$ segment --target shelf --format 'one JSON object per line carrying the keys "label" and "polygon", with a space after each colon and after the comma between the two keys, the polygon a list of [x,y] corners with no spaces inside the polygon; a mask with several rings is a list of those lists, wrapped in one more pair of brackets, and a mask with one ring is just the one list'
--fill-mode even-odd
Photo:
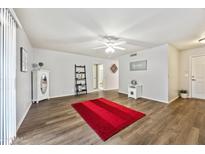
{"label": "shelf", "polygon": [[76,66],[76,68],[84,68],[86,66],[83,66],[79,65],[81,66]]}
{"label": "shelf", "polygon": [[80,91],[78,89],[77,92],[86,92],[88,90],[84,89]]}
{"label": "shelf", "polygon": [[[85,66],[79,65],[80,66],[75,65],[75,81],[76,95],[82,94],[84,91],[87,95],[87,90],[86,75],[86,66],[84,65]],[[83,68],[81,69],[77,70],[79,69],[77,68]],[[82,83],[79,81],[83,81]]]}
{"label": "shelf", "polygon": [[85,86],[87,84],[75,84],[78,86]]}
{"label": "shelf", "polygon": [[74,78],[77,80],[85,80],[87,78]]}

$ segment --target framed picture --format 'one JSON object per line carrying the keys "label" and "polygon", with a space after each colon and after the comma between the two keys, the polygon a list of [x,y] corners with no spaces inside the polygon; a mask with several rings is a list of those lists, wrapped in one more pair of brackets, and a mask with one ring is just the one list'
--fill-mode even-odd
{"label": "framed picture", "polygon": [[114,74],[118,69],[116,65],[114,64],[113,64],[110,69],[111,69],[111,70]]}
{"label": "framed picture", "polygon": [[147,70],[147,60],[140,60],[142,61],[138,61],[130,62],[130,71],[134,71]]}
{"label": "framed picture", "polygon": [[28,54],[26,50],[22,47],[20,49],[20,64],[21,72],[27,72],[28,70]]}

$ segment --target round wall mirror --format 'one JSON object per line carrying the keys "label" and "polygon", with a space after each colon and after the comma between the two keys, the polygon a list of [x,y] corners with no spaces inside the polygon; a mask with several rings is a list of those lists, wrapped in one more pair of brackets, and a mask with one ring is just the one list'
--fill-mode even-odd
{"label": "round wall mirror", "polygon": [[42,94],[45,94],[47,90],[47,79],[46,74],[42,74],[41,78],[41,82],[40,87],[41,85],[41,90]]}

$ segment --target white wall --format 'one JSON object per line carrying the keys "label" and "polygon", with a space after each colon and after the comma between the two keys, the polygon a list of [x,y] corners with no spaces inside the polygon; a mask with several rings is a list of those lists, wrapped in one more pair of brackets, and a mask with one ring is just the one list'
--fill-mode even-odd
{"label": "white wall", "polygon": [[[139,83],[143,85],[143,97],[168,103],[168,45],[162,45],[160,46],[148,49],[138,52],[138,56],[132,57],[130,57],[130,54],[125,55],[120,57],[119,60],[119,92],[126,93],[127,93],[127,88],[130,81],[134,79],[138,81]],[[147,60],[147,70],[145,71],[129,71],[129,62],[133,61],[137,61],[138,60]]]}
{"label": "white wall", "polygon": [[75,64],[80,65],[86,65],[87,77],[88,92],[94,91],[93,90],[93,77],[92,72],[93,64],[103,64],[104,66],[104,89],[118,89],[118,72],[114,74],[111,72],[110,68],[113,63],[117,64],[117,60],[110,60],[92,57],[80,55],[73,54],[62,52],[43,49],[34,49],[34,61],[35,63],[42,62],[44,63],[44,69],[48,69],[50,72],[50,93],[51,97],[56,97],[69,95],[73,95],[74,93],[74,88],[75,84],[74,79],[74,66]]}
{"label": "white wall", "polygon": [[[27,37],[26,33],[21,29],[18,28],[17,31],[17,49],[16,47],[17,55],[17,61],[16,80],[16,84],[17,100],[16,104],[17,130],[18,128],[22,122],[31,104],[31,64],[33,60],[33,50],[28,38]],[[20,69],[20,47],[24,47],[28,53],[28,72],[21,72]]]}
{"label": "white wall", "polygon": [[178,96],[179,84],[179,51],[177,49],[170,45],[168,45],[169,61],[168,69],[169,69],[168,73],[169,89],[168,91],[169,101],[175,100]]}
{"label": "white wall", "polygon": [[196,56],[205,55],[205,47],[203,47],[201,48],[190,49],[188,50],[180,51],[179,57],[180,57],[179,61],[180,71],[179,77],[180,83],[180,89],[184,89],[189,91],[189,96],[190,94],[190,89],[191,91],[190,87],[191,88],[189,77],[191,77],[191,60],[190,62],[191,56]]}
{"label": "white wall", "polygon": [[[107,90],[114,89],[118,89],[119,87],[119,64],[118,60],[110,61],[111,60],[107,61],[106,62],[103,68],[104,70],[104,89]],[[110,67],[113,65],[111,64],[116,64],[116,65],[118,68],[117,72],[113,74],[110,69]]]}

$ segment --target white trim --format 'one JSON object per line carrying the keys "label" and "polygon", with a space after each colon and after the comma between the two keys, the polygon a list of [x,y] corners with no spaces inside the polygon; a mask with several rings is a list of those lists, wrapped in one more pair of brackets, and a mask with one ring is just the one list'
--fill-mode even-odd
{"label": "white trim", "polygon": [[[75,93],[71,94],[59,95],[54,96],[50,96],[50,98],[55,98],[64,97],[71,96],[75,96]],[[116,89],[107,89],[97,90],[99,89],[95,90],[92,90],[87,92],[87,93],[91,93],[101,91],[115,90],[119,90],[115,88]]]}
{"label": "white trim", "polygon": [[[146,99],[160,102],[165,103],[170,103],[163,100],[155,99],[149,97],[143,96],[140,98],[145,98]],[[129,93],[125,92],[119,90],[118,92],[124,94],[128,95],[127,94]]]}
{"label": "white trim", "polygon": [[[72,93],[72,94],[58,95],[54,96],[50,96],[50,98],[57,98],[62,97],[75,96],[75,93]],[[98,92],[100,90],[93,90],[91,91],[86,92],[88,93]],[[103,90],[102,89],[102,91],[103,91]]]}
{"label": "white trim", "polygon": [[64,94],[66,95],[62,95],[50,96],[50,98],[57,98],[61,97],[74,96],[74,94]]}
{"label": "white trim", "polygon": [[178,99],[180,97],[178,96],[173,99],[168,102],[170,103]]}
{"label": "white trim", "polygon": [[92,90],[89,92],[88,93],[92,92],[96,92],[101,91],[103,90],[95,89],[93,90]]}
{"label": "white trim", "polygon": [[114,90],[119,90],[115,88],[110,88],[112,89],[104,89],[101,91],[105,91]]}
{"label": "white trim", "polygon": [[170,102],[162,100],[150,98],[150,97],[143,96],[140,98],[145,98],[146,99],[155,101],[164,103],[168,103]]}
{"label": "white trim", "polygon": [[[163,100],[156,99],[144,96],[140,97],[143,98],[155,101],[165,103],[169,103]],[[127,92],[121,91],[119,89],[118,93],[125,94],[127,95]]]}
{"label": "white trim", "polygon": [[20,22],[13,9],[11,8],[8,9],[14,19],[17,24],[17,28],[18,27],[22,29],[22,26]]}
{"label": "white trim", "polygon": [[192,85],[191,81],[192,71],[192,56],[190,56],[189,59],[189,73],[188,71],[189,75],[188,79],[189,81],[188,82],[189,96],[188,97],[192,98]]}
{"label": "white trim", "polygon": [[17,132],[20,127],[26,116],[32,104],[31,102],[30,104],[26,110],[26,111],[20,120],[17,125]]}
{"label": "white trim", "polygon": [[94,90],[89,91],[86,93],[91,93],[95,92],[104,91],[102,90],[96,89]]}
{"label": "white trim", "polygon": [[129,95],[127,94],[129,93],[125,92],[118,90],[118,93],[124,94]]}

